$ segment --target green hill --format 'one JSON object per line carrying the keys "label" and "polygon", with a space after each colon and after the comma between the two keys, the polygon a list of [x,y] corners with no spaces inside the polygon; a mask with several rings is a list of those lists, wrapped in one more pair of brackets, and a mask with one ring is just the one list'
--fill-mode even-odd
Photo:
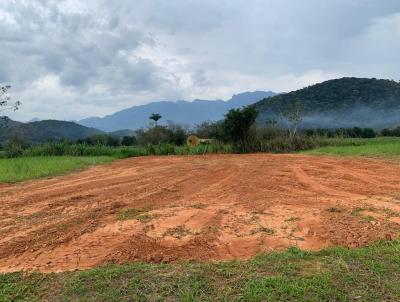
{"label": "green hill", "polygon": [[263,123],[270,119],[280,119],[279,115],[276,110],[272,110],[270,105],[274,102],[280,102],[286,106],[290,106],[295,102],[300,102],[302,106],[303,121],[300,127],[307,128],[324,127],[322,128],[351,127],[355,126],[379,128],[385,127],[389,127],[400,123],[400,83],[390,80],[385,80],[361,78],[342,78],[324,82],[295,91],[275,96],[258,102],[254,105],[259,111],[258,123]]}
{"label": "green hill", "polygon": [[96,134],[103,134],[104,132],[96,129],[83,126],[72,122],[53,120],[48,120],[26,123],[22,123],[10,120],[6,122],[2,121],[0,127],[0,143],[4,143],[10,139],[16,137],[22,139],[27,142],[34,143],[42,143],[51,140],[59,140],[64,138],[75,142],[75,140],[92,136]]}

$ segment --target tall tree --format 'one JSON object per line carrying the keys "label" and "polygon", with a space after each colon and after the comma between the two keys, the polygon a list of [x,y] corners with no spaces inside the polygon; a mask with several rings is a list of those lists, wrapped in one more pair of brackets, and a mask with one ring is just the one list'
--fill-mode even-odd
{"label": "tall tree", "polygon": [[242,109],[231,109],[225,116],[223,123],[223,127],[225,135],[230,139],[238,150],[238,151],[243,152],[245,151],[250,139],[250,133],[251,127],[254,123],[257,117],[258,112],[253,106],[249,106]]}
{"label": "tall tree", "polygon": [[163,117],[158,113],[153,113],[149,118],[149,119],[154,120],[156,127],[157,125],[158,120],[159,120]]}

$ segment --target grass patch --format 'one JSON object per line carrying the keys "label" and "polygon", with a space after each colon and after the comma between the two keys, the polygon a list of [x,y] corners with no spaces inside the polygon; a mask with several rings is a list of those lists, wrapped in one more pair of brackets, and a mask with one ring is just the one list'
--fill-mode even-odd
{"label": "grass patch", "polygon": [[399,272],[400,262],[400,241],[377,243],[371,246],[359,249],[333,248],[317,252],[305,252],[295,248],[291,248],[284,252],[276,252],[258,256],[248,261],[234,261],[215,263],[204,262],[200,263],[148,264],[139,263],[123,265],[110,265],[85,271],[80,271],[52,274],[30,274],[22,273],[0,274],[0,301],[251,301],[385,301],[398,301],[400,296],[400,276]]}
{"label": "grass patch", "polygon": [[117,213],[117,220],[122,221],[135,219],[143,223],[150,221],[152,218],[152,216],[146,213],[147,211],[148,213],[149,209],[140,209],[132,208],[128,208],[122,210]]}
{"label": "grass patch", "polygon": [[117,219],[121,221],[129,220],[134,219],[144,211],[142,209],[128,208],[129,209],[124,209],[117,213]]}
{"label": "grass patch", "polygon": [[36,157],[6,158],[0,158],[0,182],[4,182],[13,183],[38,178],[48,177],[60,175],[87,167],[93,165],[112,161],[111,157],[102,156],[96,157],[84,157],[62,156],[48,156],[44,157]]}
{"label": "grass patch", "polygon": [[327,146],[318,148],[304,152],[304,153],[318,155],[325,155],[358,156],[386,156],[384,157],[399,156],[400,154],[400,138],[394,137],[377,137],[379,138],[365,139],[327,139],[321,142]]}

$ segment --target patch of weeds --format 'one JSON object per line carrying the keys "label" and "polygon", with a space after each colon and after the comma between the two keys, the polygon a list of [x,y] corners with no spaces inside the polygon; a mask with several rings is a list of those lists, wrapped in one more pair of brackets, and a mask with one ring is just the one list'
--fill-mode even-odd
{"label": "patch of weeds", "polygon": [[338,208],[334,207],[330,207],[332,208],[328,208],[327,211],[331,213],[338,213],[342,212],[342,210]]}
{"label": "patch of weeds", "polygon": [[128,209],[124,209],[117,213],[117,219],[120,221],[130,220],[135,219],[141,222],[148,222],[152,217],[151,215],[144,213],[148,211],[149,210],[132,208],[126,208]]}
{"label": "patch of weeds", "polygon": [[124,209],[117,213],[117,219],[122,221],[127,220],[134,219],[135,217],[143,212],[143,210],[132,208],[127,208],[129,209]]}
{"label": "patch of weeds", "polygon": [[178,226],[177,227],[168,229],[163,235],[164,236],[171,236],[175,238],[179,239],[188,235],[192,235],[192,232],[184,226],[182,225]]}
{"label": "patch of weeds", "polygon": [[148,222],[154,217],[148,214],[141,214],[137,216],[134,218],[143,223],[144,223]]}
{"label": "patch of weeds", "polygon": [[363,216],[363,218],[365,221],[370,222],[375,221],[375,218],[373,216],[369,215],[365,216]]}
{"label": "patch of weeds", "polygon": [[265,227],[260,227],[256,229],[254,229],[249,233],[252,235],[256,234],[257,233],[262,233],[266,234],[271,235],[275,233],[275,230],[271,228]]}
{"label": "patch of weeds", "polygon": [[300,217],[292,216],[293,217],[290,217],[284,221],[288,222],[293,222],[301,220],[301,218]]}
{"label": "patch of weeds", "polygon": [[58,225],[57,226],[58,229],[62,231],[64,231],[75,225],[79,225],[83,223],[84,223],[83,219],[79,218],[74,220],[62,223]]}
{"label": "patch of weeds", "polygon": [[355,209],[351,212],[352,217],[353,216],[360,216],[362,212],[363,210],[364,212],[364,208],[357,208]]}
{"label": "patch of weeds", "polygon": [[206,205],[202,203],[196,203],[190,206],[191,207],[197,209],[202,209],[206,208]]}

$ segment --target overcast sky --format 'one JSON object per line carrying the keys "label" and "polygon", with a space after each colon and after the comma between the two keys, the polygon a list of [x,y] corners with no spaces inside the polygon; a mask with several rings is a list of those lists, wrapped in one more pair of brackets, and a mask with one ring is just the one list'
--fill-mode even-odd
{"label": "overcast sky", "polygon": [[400,79],[400,0],[392,0],[182,0],[98,0],[66,1],[0,0],[0,53],[1,57],[0,84],[12,84],[12,96],[24,103],[20,110],[11,117],[21,120],[28,120],[34,117],[71,120],[91,116],[101,116],[132,106],[158,100],[227,99],[234,93],[257,90],[289,91],[332,78],[350,76]]}

